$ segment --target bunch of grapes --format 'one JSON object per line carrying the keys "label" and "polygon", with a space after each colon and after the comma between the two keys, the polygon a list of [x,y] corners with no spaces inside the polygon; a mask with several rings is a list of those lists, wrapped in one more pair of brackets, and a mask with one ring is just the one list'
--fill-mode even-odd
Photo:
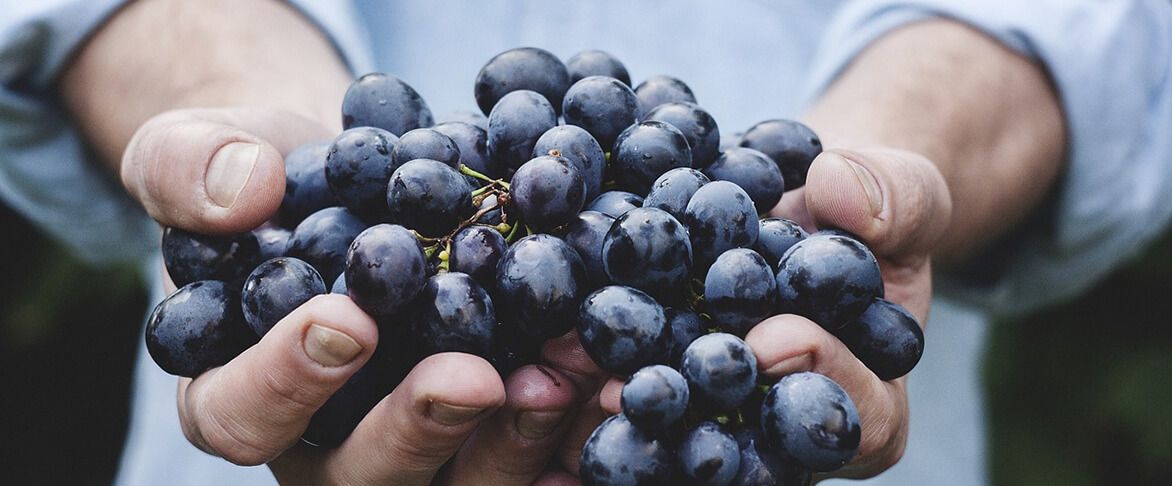
{"label": "bunch of grapes", "polygon": [[315,415],[302,439],[325,448],[340,444],[364,416],[424,357],[439,352],[465,352],[486,358],[503,375],[537,360],[542,342],[573,331],[599,368],[628,379],[622,391],[622,413],[603,422],[585,444],[580,471],[585,484],[806,484],[811,474],[840,468],[856,454],[861,432],[856,408],[844,391],[830,379],[813,373],[792,374],[771,385],[759,384],[755,356],[742,338],[755,324],[778,312],[804,315],[834,333],[879,377],[888,381],[908,373],[921,356],[924,336],[911,314],[885,299],[877,261],[864,243],[833,228],[810,234],[790,220],[759,217],[776,205],[785,191],[803,186],[809,165],[822,148],[817,135],[797,121],[767,120],[723,141],[716,123],[683,81],[667,76],[652,76],[633,89],[625,66],[604,51],[584,51],[563,62],[541,48],[518,48],[496,55],[479,71],[474,92],[481,113],[455,113],[436,125],[425,101],[404,80],[377,72],[360,77],[346,92],[341,110],[345,130],[333,140],[305,145],[286,155],[286,195],[275,218],[254,231],[232,235],[201,235],[173,228],[164,231],[162,248],[167,272],[179,289],[158,304],[148,321],[146,339],[151,357],[168,373],[191,377],[232,360],[313,295],[343,293],[379,322],[380,342],[374,356]]}

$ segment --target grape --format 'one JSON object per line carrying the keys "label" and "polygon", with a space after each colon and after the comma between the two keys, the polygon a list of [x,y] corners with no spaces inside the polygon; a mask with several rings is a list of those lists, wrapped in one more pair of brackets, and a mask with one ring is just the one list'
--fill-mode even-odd
{"label": "grape", "polygon": [[246,280],[243,287],[241,299],[244,318],[249,327],[259,336],[263,336],[275,325],[295,309],[317,295],[327,293],[325,283],[319,273],[309,264],[296,258],[282,257],[268,260],[257,267]]}
{"label": "grape", "polygon": [[858,318],[884,290],[878,264],[874,256],[863,244],[852,238],[836,235],[814,235],[798,242],[785,253],[779,262],[776,280],[779,293],[779,308],[781,312],[801,315],[817,323],[828,330],[835,330]]}
{"label": "grape", "polygon": [[703,335],[710,325],[696,312],[687,309],[665,308],[665,316],[671,329],[668,364],[678,367],[681,363],[684,351],[693,341]]}
{"label": "grape", "polygon": [[488,153],[487,144],[487,130],[478,126],[463,122],[446,122],[433,126],[434,130],[450,137],[455,143],[459,150],[459,163],[491,178],[497,178],[502,177],[504,172],[503,168],[493,162]]}
{"label": "grape", "polygon": [[279,257],[284,256],[290,238],[292,234],[291,230],[275,226],[265,225],[252,231],[258,242],[259,256],[258,260],[263,261]]}
{"label": "grape", "polygon": [[652,434],[663,431],[683,417],[688,405],[689,391],[687,383],[679,372],[670,367],[662,365],[651,365],[639,369],[626,380],[621,392],[621,405],[623,414],[635,425],[645,432]]}
{"label": "grape", "polygon": [[804,185],[809,167],[816,156],[822,152],[822,145],[817,135],[806,126],[796,121],[776,119],[760,122],[745,132],[739,144],[741,146],[761,151],[776,163],[784,178],[786,191],[795,189]]}
{"label": "grape", "polygon": [[346,208],[335,207],[321,210],[309,216],[295,228],[289,240],[286,256],[298,258],[312,265],[325,281],[332,281],[342,274],[346,267],[346,253],[353,239],[366,228],[366,224]]}
{"label": "grape", "polygon": [[591,134],[605,150],[612,147],[618,135],[625,129],[636,122],[639,114],[638,99],[629,86],[614,78],[603,76],[590,76],[576,82],[567,91],[562,106],[562,111],[566,124],[579,126]]}
{"label": "grape", "polygon": [[530,159],[537,140],[547,131],[558,124],[554,109],[546,99],[536,92],[525,90],[509,92],[498,102],[489,115],[487,135],[488,139],[487,146],[489,155],[493,162],[509,172],[515,170]]}
{"label": "grape", "polygon": [[287,226],[292,227],[309,215],[319,210],[341,204],[330,189],[325,173],[325,165],[332,142],[317,142],[300,146],[285,156],[285,192],[279,211],[280,221]]}
{"label": "grape", "polygon": [[740,449],[740,464],[736,476],[731,484],[737,486],[807,486],[811,484],[811,473],[796,463],[784,461],[764,443],[761,430],[753,426],[738,430],[733,434]]}
{"label": "grape", "polygon": [[810,372],[801,372],[786,376],[773,385],[767,395],[761,411],[761,420],[766,440],[784,458],[788,458],[815,472],[828,472],[840,468],[855,456],[861,439],[861,428],[857,410],[850,398],[840,386],[825,376]]}
{"label": "grape", "polygon": [[499,322],[494,333],[495,337],[490,353],[487,359],[502,377],[507,377],[515,370],[527,364],[538,362],[541,346],[543,340],[529,337],[519,330],[516,326]]}
{"label": "grape", "polygon": [[650,190],[643,202],[643,206],[662,209],[670,213],[679,220],[683,220],[688,202],[699,188],[711,181],[700,171],[690,168],[676,168],[668,171],[657,178],[652,185]]}
{"label": "grape", "polygon": [[605,236],[614,222],[615,218],[596,211],[583,211],[566,225],[562,237],[565,242],[575,249],[584,263],[590,287],[597,288],[609,283],[603,264],[601,250]]}
{"label": "grape", "polygon": [[718,325],[734,334],[743,335],[759,322],[775,313],[777,291],[772,269],[764,259],[753,250],[739,248],[729,250],[720,255],[710,267],[704,282],[704,294],[707,312]]}
{"label": "grape", "polygon": [[337,200],[360,215],[376,218],[386,213],[386,189],[387,183],[396,167],[393,163],[390,155],[398,139],[395,135],[388,131],[372,127],[357,127],[342,132],[331,144],[325,166],[325,174],[329,187]]}
{"label": "grape", "polygon": [[700,274],[722,253],[733,248],[746,248],[755,245],[759,232],[759,226],[755,209],[747,193],[737,185],[726,181],[715,181],[705,185],[696,191],[686,207],[684,221],[688,228],[693,250],[695,266]]}
{"label": "grape", "polygon": [[583,348],[599,368],[614,374],[629,374],[644,366],[665,362],[667,358],[670,331],[662,308],[652,297],[634,288],[612,285],[598,290],[586,297],[578,314],[578,334]]}
{"label": "grape", "polygon": [[432,114],[427,104],[411,86],[395,76],[375,72],[364,75],[350,85],[345,94],[342,104],[343,128],[348,129],[355,127],[376,127],[387,131],[397,136],[413,129],[432,126],[433,122]]}
{"label": "grape", "polygon": [[692,252],[686,228],[667,212],[653,208],[638,208],[630,211],[617,218],[604,238],[602,246],[602,260],[604,269],[610,281],[637,288],[665,302],[673,302],[682,296],[681,289],[685,289],[691,270]]}
{"label": "grape", "polygon": [[553,127],[544,133],[537,141],[533,150],[533,157],[552,155],[560,156],[567,159],[576,167],[583,178],[586,185],[586,201],[592,200],[599,195],[606,163],[606,157],[601,147],[593,137],[582,128],[572,125],[563,125]]}
{"label": "grape", "polygon": [[644,201],[643,197],[629,192],[621,191],[608,191],[601,194],[586,206],[586,210],[596,211],[615,218],[619,217],[631,210],[641,207]]}
{"label": "grape", "polygon": [[208,369],[224,365],[257,341],[256,334],[249,330],[243,319],[237,291],[219,281],[196,281],[181,287],[157,305],[148,319],[146,327],[146,343],[149,354],[159,367],[169,374],[187,377],[196,377]]}
{"label": "grape", "polygon": [[785,186],[781,172],[773,162],[764,154],[752,149],[737,147],[725,151],[711,165],[704,169],[704,173],[711,179],[733,182],[745,190],[753,202],[758,213],[768,212],[780,201]]}
{"label": "grape", "polygon": [[590,76],[606,76],[614,78],[630,87],[631,83],[629,74],[626,68],[617,58],[606,52],[598,50],[587,50],[576,53],[565,62],[570,78],[571,84]]}
{"label": "grape", "polygon": [[524,223],[534,231],[547,232],[568,222],[581,210],[585,200],[585,185],[579,171],[564,157],[542,156],[533,159],[521,166],[512,177],[510,191],[511,198]]}
{"label": "grape", "polygon": [[491,112],[501,99],[511,92],[519,90],[529,90],[539,94],[559,111],[565,94],[570,84],[569,75],[564,64],[554,55],[542,49],[529,47],[506,50],[491,59],[482,67],[476,78],[474,91],[477,103],[483,113],[489,115],[491,128]]}
{"label": "grape", "polygon": [[487,116],[479,111],[463,110],[457,110],[445,114],[439,117],[436,124],[433,128],[437,128],[440,125],[452,123],[466,123],[477,127],[487,132]]}
{"label": "grape", "polygon": [[330,288],[330,293],[333,294],[348,295],[348,291],[345,280],[345,274],[340,275],[335,279]]}
{"label": "grape", "polygon": [[809,235],[795,222],[780,218],[766,218],[759,221],[759,234],[757,242],[752,248],[766,260],[772,268],[776,269],[781,256],[792,246]]}
{"label": "grape", "polygon": [[610,160],[612,173],[620,188],[640,194],[647,194],[655,180],[667,171],[680,167],[690,167],[692,163],[692,152],[684,135],[672,125],[657,121],[646,121],[626,128],[616,139]]}
{"label": "grape", "polygon": [[757,365],[755,356],[747,344],[736,336],[725,333],[712,333],[699,337],[685,349],[681,365],[681,372],[690,385],[692,403],[703,408],[718,411],[730,411],[736,409],[750,394],[756,385]]}
{"label": "grape", "polygon": [[430,277],[415,301],[415,310],[412,320],[412,334],[423,353],[428,355],[443,352],[462,352],[489,357],[497,324],[493,303],[487,292],[467,274],[456,272],[449,272]]}
{"label": "grape", "polygon": [[476,220],[477,223],[496,226],[503,222],[503,215],[505,207],[499,203],[501,199],[495,194],[490,194],[485,196],[477,210],[478,211],[489,210]]}
{"label": "grape", "polygon": [[905,375],[914,368],[922,356],[924,345],[924,335],[916,319],[905,309],[897,304],[878,297],[863,313],[857,321],[834,331],[835,335],[850,349],[852,353],[882,380],[888,381]]}
{"label": "grape", "polygon": [[482,287],[491,288],[495,283],[497,264],[507,248],[507,244],[502,234],[491,227],[475,225],[462,229],[452,238],[449,260],[450,271],[466,273],[477,281]]}
{"label": "grape", "polygon": [[250,232],[224,236],[202,235],[177,228],[169,227],[164,229],[161,246],[164,264],[171,281],[179,288],[195,281],[208,280],[221,280],[237,287],[260,261],[260,248],[256,236]]}
{"label": "grape", "polygon": [[348,294],[355,303],[369,314],[377,318],[391,316],[402,310],[419,294],[427,279],[425,256],[414,234],[401,226],[380,223],[367,229],[355,237],[346,254],[347,269],[345,275]]}
{"label": "grape", "polygon": [[526,335],[536,339],[548,339],[562,335],[574,327],[574,317],[585,293],[586,279],[583,263],[575,251],[560,239],[546,234],[539,234],[523,238],[512,245],[501,258],[497,268],[495,302],[499,316],[506,322],[513,323]]}
{"label": "grape", "polygon": [[438,161],[450,166],[455,167],[460,163],[461,157],[460,149],[452,138],[437,130],[429,128],[419,128],[404,133],[395,144],[391,152],[392,165],[397,168],[410,161],[418,159],[429,159]]}
{"label": "grape", "polygon": [[389,182],[385,197],[388,208],[388,220],[414,229],[425,236],[432,237],[444,236],[474,212],[471,195],[472,189],[459,171],[441,162],[428,159],[417,159],[406,163],[395,171]]}
{"label": "grape", "polygon": [[740,450],[733,436],[724,431],[715,422],[705,421],[692,428],[680,443],[677,455],[681,471],[690,484],[701,485],[722,486],[730,484],[736,475],[740,464]]}
{"label": "grape", "polygon": [[673,77],[664,75],[657,75],[646,79],[635,88],[635,92],[638,98],[641,113],[648,113],[661,104],[673,102],[687,102],[696,103],[696,99],[691,89],[682,81]]}
{"label": "grape", "polygon": [[579,473],[583,486],[656,486],[669,484],[674,466],[673,457],[666,444],[641,432],[622,415],[615,415],[602,422],[589,437],[583,447]]}
{"label": "grape", "polygon": [[671,102],[659,105],[643,116],[642,121],[660,121],[670,124],[676,128],[685,136],[692,151],[692,167],[701,168],[708,166],[720,155],[720,131],[714,118],[705,110],[694,103],[688,102]]}

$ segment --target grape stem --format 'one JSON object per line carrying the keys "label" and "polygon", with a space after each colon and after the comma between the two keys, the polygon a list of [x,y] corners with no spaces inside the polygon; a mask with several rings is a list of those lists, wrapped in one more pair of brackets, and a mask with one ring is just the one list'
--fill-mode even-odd
{"label": "grape stem", "polygon": [[459,164],[459,171],[463,174],[485,182],[489,183],[489,187],[496,185],[508,190],[510,186],[509,183],[499,179],[494,179],[471,168],[463,164]]}

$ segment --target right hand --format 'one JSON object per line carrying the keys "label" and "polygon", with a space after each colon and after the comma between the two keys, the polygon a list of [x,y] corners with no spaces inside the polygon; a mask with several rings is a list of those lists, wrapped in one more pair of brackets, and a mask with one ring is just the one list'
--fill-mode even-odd
{"label": "right hand", "polygon": [[[348,439],[336,449],[316,449],[299,441],[313,413],[369,359],[379,339],[376,323],[345,296],[323,295],[310,300],[277,324],[261,341],[225,365],[178,383],[178,409],[185,436],[200,449],[239,465],[267,464],[283,484],[431,484],[530,484],[536,481],[558,482],[557,476],[541,476],[570,424],[568,418],[580,392],[563,373],[527,365],[502,381],[491,365],[481,358],[461,353],[440,353],[424,360],[364,418]],[[121,175],[125,187],[159,223],[201,233],[230,233],[248,230],[266,221],[277,210],[284,192],[283,155],[302,143],[330,138],[329,130],[293,114],[261,109],[196,109],[165,112],[140,126],[122,156]]]}

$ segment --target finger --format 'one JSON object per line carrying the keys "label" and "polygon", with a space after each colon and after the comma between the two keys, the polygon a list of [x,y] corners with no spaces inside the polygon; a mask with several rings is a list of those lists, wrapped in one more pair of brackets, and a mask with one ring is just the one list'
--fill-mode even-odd
{"label": "finger", "polygon": [[541,356],[544,361],[564,374],[577,386],[580,396],[590,396],[595,394],[600,386],[611,376],[602,369],[591,359],[582,346],[576,331],[570,331],[562,336],[547,341],[542,345]]}
{"label": "finger", "polygon": [[580,481],[572,475],[566,472],[558,470],[551,470],[542,475],[539,479],[534,482],[532,486],[580,486]]}
{"label": "finger", "polygon": [[611,415],[600,406],[598,393],[582,404],[575,416],[556,455],[558,465],[565,471],[574,476],[578,476],[579,463],[583,447],[586,441],[601,422]]}
{"label": "finger", "polygon": [[608,413],[613,414],[621,413],[621,394],[624,381],[612,377],[602,386],[599,396],[600,407]]}
{"label": "finger", "polygon": [[849,465],[834,475],[849,477],[867,477],[886,469],[897,462],[902,455],[908,432],[907,416],[908,412],[904,378],[888,382],[881,381],[855,357],[839,340],[812,321],[795,315],[779,315],[766,320],[754,327],[744,339],[754,351],[758,361],[759,376],[765,380],[774,381],[792,373],[810,371],[822,374],[838,383],[848,394],[858,409],[861,422],[862,435],[858,453]]}
{"label": "finger", "polygon": [[121,167],[121,178],[129,193],[139,201],[151,216],[164,225],[178,227],[199,233],[218,234],[246,231],[260,225],[276,211],[283,197],[285,179],[282,155],[302,143],[330,137],[328,131],[315,123],[292,114],[272,110],[235,108],[231,109],[193,109],[168,112],[150,119],[137,130],[124,152]]}
{"label": "finger", "polygon": [[469,439],[458,454],[441,484],[464,485],[488,484],[497,485],[530,485],[545,469],[569,423],[567,418],[575,404],[577,395],[574,385],[563,375],[554,370],[531,365],[519,369],[509,376],[505,383],[506,397],[505,406],[484,422]]}
{"label": "finger", "polygon": [[361,422],[345,442],[325,458],[321,481],[310,482],[329,484],[367,484],[424,485],[430,482],[437,472],[453,455],[482,421],[505,403],[505,389],[494,368],[482,358],[462,353],[441,353],[430,356],[419,363],[396,389],[379,403]]}
{"label": "finger", "polygon": [[240,465],[255,465],[267,462],[297,442],[314,412],[366,362],[378,343],[376,323],[347,298],[337,295],[322,295],[313,298],[283,319],[256,344],[224,366],[207,372],[195,379],[181,382],[178,401],[180,417],[186,437],[199,448]]}
{"label": "finger", "polygon": [[797,223],[808,232],[812,232],[818,230],[813,219],[812,219],[806,206],[805,193],[805,186],[788,191],[786,191],[779,202],[770,212],[770,216],[788,219]]}

